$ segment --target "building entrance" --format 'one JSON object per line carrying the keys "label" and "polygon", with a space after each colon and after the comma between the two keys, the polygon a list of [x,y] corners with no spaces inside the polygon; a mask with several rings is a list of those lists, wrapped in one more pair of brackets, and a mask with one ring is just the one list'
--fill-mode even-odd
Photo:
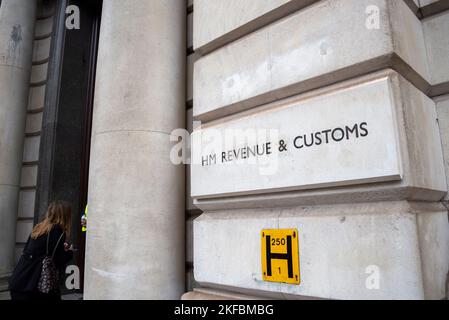
{"label": "building entrance", "polygon": [[[71,241],[78,250],[75,252],[73,264],[78,266],[80,271],[81,291],[83,287],[84,265],[85,233],[81,230],[80,221],[87,201],[90,144],[92,115],[95,81],[95,75],[100,24],[102,1],[67,0],[58,2],[57,15],[53,29],[54,39],[51,49],[48,73],[48,82],[46,92],[40,152],[35,222],[44,214],[49,203],[54,200],[64,200],[72,203],[72,228]],[[66,20],[68,16],[66,8],[73,5],[79,7],[79,28],[67,28]]]}

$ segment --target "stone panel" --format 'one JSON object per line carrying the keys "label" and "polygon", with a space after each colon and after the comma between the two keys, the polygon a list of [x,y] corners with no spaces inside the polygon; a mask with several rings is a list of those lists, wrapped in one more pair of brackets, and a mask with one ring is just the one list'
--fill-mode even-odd
{"label": "stone panel", "polygon": [[31,232],[33,228],[33,221],[19,221],[17,222],[16,241],[18,243],[26,243]]}
{"label": "stone panel", "polygon": [[[449,186],[449,95],[436,99],[438,116],[438,120],[441,138],[442,147],[443,151],[444,159],[444,164],[446,175],[446,181]],[[448,195],[444,199],[449,200]]]}
{"label": "stone panel", "polygon": [[42,120],[43,112],[38,112],[40,113],[31,113],[27,114],[26,125],[25,133],[29,134],[33,133],[37,133],[41,131],[42,124]]}
{"label": "stone panel", "polygon": [[189,217],[186,221],[186,262],[191,263],[193,263],[193,247],[194,249],[193,240],[193,222],[196,217]]}
{"label": "stone panel", "polygon": [[316,1],[310,0],[267,0],[251,1],[229,0],[225,1],[217,0],[199,0],[195,3],[194,32],[194,42],[195,50],[203,53],[211,51],[221,46],[260,28],[267,24],[276,20],[288,14],[305,7]]}
{"label": "stone panel", "polygon": [[[371,0],[330,0],[321,1],[207,55],[196,61],[194,71],[194,118],[207,121],[285,97],[387,67],[391,67],[399,71],[409,80],[426,93],[429,89],[429,75],[426,58],[426,52],[421,23],[403,1]],[[379,27],[370,23],[366,8],[375,8],[379,9]]]}
{"label": "stone panel", "polygon": [[40,137],[41,136],[31,136],[25,138],[24,146],[23,161],[24,162],[35,162],[39,160]]}
{"label": "stone panel", "polygon": [[[21,187],[35,187],[37,182],[37,174],[38,166],[36,165],[33,165],[29,166],[24,166],[22,167],[21,180]],[[33,209],[34,207],[34,200],[33,202]]]}
{"label": "stone panel", "polygon": [[191,102],[193,99],[193,74],[194,64],[197,59],[198,61],[199,55],[196,53],[192,53],[194,54],[190,54],[187,58],[187,81],[186,79],[187,85],[187,96],[186,98],[187,102]]}
{"label": "stone panel", "polygon": [[441,212],[430,212],[419,214],[417,218],[418,233],[421,252],[422,268],[424,284],[424,291],[426,299],[433,299],[438,300],[444,297],[449,298],[447,289],[444,284],[449,285],[448,281],[449,249],[448,224],[448,213],[443,211]]}
{"label": "stone panel", "polygon": [[43,109],[45,101],[45,95],[46,85],[41,85],[43,86],[34,87],[30,87],[28,103],[28,110],[31,111],[42,109]]}
{"label": "stone panel", "polygon": [[[194,238],[195,244],[194,269],[196,281],[210,287],[245,293],[267,294],[273,298],[289,298],[314,297],[330,299],[438,299],[444,298],[444,279],[448,271],[447,259],[448,255],[449,227],[445,208],[437,204],[424,204],[401,202],[369,203],[369,204],[290,208],[232,211],[220,211],[204,214],[194,222]],[[262,281],[261,256],[261,229],[298,228],[301,285],[290,285]],[[367,283],[373,270],[380,276],[378,290],[370,290]],[[430,269],[436,274],[431,275]]]}
{"label": "stone panel", "polygon": [[18,217],[21,218],[33,218],[34,216],[35,194],[36,194],[35,190],[22,190],[20,191],[19,200]]}
{"label": "stone panel", "polygon": [[[433,85],[437,85],[445,82],[449,82],[449,37],[447,36],[449,28],[449,10],[440,14],[428,18],[423,21],[423,28],[425,37],[429,63],[431,83]],[[449,93],[449,83],[447,86]]]}
{"label": "stone panel", "polygon": [[34,41],[33,56],[33,62],[44,62],[48,60],[50,52],[51,41],[52,37],[36,40]]}
{"label": "stone panel", "polygon": [[[303,197],[315,197],[323,202],[323,193],[318,188],[337,195],[342,188],[329,188],[355,185],[345,189],[353,195],[358,194],[367,200],[389,196],[394,201],[404,189],[414,190],[405,198],[425,200],[439,200],[445,195],[447,188],[444,178],[443,160],[434,102],[427,97],[394,71],[385,71],[281,101],[234,116],[207,124],[200,130],[196,130],[193,137],[192,196],[197,199],[196,205],[203,209],[211,208],[202,206],[202,199],[211,198],[212,203],[221,197],[304,190]],[[250,149],[242,150],[245,146],[254,149],[259,146],[263,154],[252,156]],[[282,153],[281,142],[285,143],[287,150]],[[222,202],[236,202],[241,201],[233,198]],[[297,192],[296,197],[300,200],[302,192]],[[247,199],[253,206],[257,201]],[[385,193],[379,193],[379,188],[384,188]],[[272,201],[261,196],[261,201]],[[241,159],[246,153],[247,159]]]}
{"label": "stone panel", "polygon": [[424,7],[424,6],[432,4],[437,2],[440,0],[419,0],[420,7]]}

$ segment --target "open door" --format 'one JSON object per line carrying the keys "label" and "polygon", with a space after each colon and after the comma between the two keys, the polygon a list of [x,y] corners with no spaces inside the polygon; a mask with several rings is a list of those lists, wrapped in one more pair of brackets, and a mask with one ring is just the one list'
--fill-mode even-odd
{"label": "open door", "polygon": [[[80,268],[81,292],[83,287],[84,267],[85,233],[81,231],[80,220],[87,202],[91,130],[95,83],[95,76],[102,4],[102,0],[62,0],[57,2],[57,16],[54,26],[48,73],[40,149],[38,181],[36,200],[36,209],[35,223],[41,218],[50,202],[57,199],[68,201],[72,204],[72,227],[71,241],[76,249],[73,263]],[[67,29],[65,25],[66,16],[66,8],[70,5],[76,5],[80,10],[80,29]]]}

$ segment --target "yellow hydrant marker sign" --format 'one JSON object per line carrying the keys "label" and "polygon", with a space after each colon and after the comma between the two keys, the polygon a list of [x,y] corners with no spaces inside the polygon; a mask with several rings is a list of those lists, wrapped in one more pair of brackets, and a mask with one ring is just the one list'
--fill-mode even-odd
{"label": "yellow hydrant marker sign", "polygon": [[298,242],[298,233],[297,229],[275,229],[271,230],[261,230],[262,265],[263,279],[265,281],[291,284],[300,285],[299,253]]}

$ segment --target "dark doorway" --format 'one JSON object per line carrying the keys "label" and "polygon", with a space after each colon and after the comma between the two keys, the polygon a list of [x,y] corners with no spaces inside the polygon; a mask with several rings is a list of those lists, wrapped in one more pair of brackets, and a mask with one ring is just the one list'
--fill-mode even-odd
{"label": "dark doorway", "polygon": [[[73,263],[80,267],[81,291],[83,286],[84,272],[84,261],[85,233],[81,232],[80,220],[87,202],[90,143],[93,102],[95,83],[95,75],[102,4],[102,0],[58,0],[57,5],[57,17],[54,25],[53,38],[50,57],[44,110],[40,152],[35,221],[36,222],[44,215],[48,204],[54,200],[62,200],[69,201],[72,205],[72,227],[71,242],[78,250],[75,254]],[[66,8],[70,5],[76,5],[80,10],[80,29],[66,29]]]}

